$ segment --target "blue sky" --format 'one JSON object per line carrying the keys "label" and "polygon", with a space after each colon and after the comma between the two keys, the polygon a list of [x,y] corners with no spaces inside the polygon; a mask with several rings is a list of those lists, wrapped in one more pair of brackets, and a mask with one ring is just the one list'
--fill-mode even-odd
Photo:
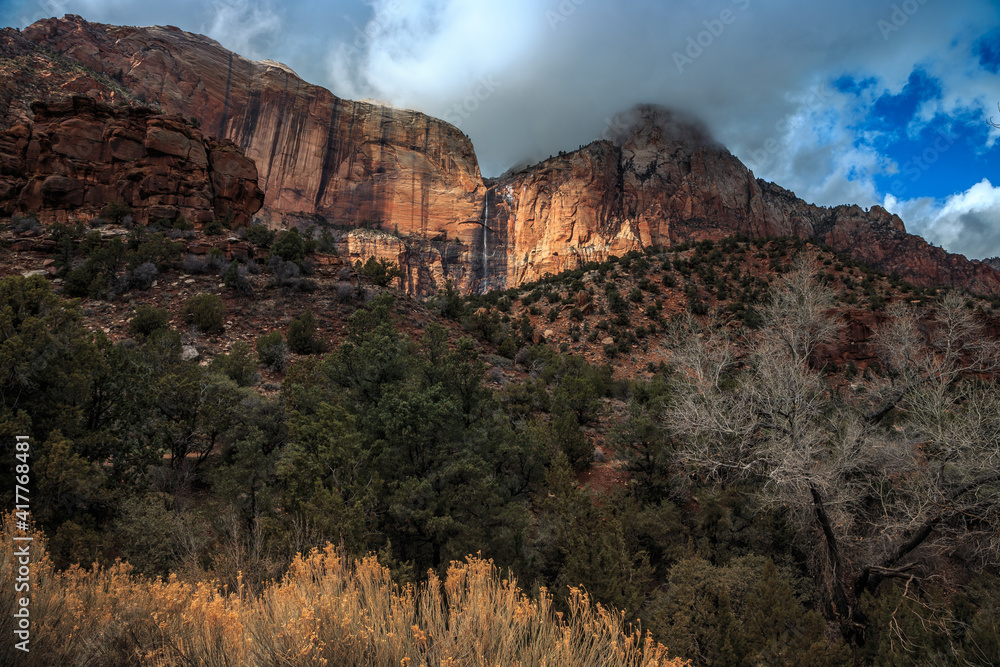
{"label": "blue sky", "polygon": [[497,175],[510,166],[580,146],[604,135],[615,114],[637,103],[658,103],[701,116],[716,136],[760,177],[774,181],[817,205],[880,204],[901,215],[908,229],[949,250],[977,258],[1000,254],[1000,131],[988,125],[991,114],[1000,123],[1000,3],[993,0],[842,0],[836,3],[806,3],[781,0],[391,0],[307,2],[300,0],[178,0],[166,4],[139,0],[0,0],[0,24],[20,27],[40,17],[75,12],[90,20],[119,24],[169,24],[211,36],[244,56],[284,61],[305,78],[344,97],[373,99],[430,113],[453,122],[473,139],[484,175]]}

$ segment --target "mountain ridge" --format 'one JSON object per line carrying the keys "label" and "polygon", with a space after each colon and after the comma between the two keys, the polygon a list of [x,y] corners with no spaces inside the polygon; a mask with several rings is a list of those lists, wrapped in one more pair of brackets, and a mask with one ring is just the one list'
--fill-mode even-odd
{"label": "mountain ridge", "polygon": [[[646,247],[730,236],[796,235],[822,243],[918,285],[943,284],[986,294],[1000,294],[1000,270],[944,251],[909,233],[899,218],[876,206],[867,211],[852,205],[825,208],[806,203],[781,186],[764,182],[702,129],[664,109],[646,106],[628,112],[628,131],[496,179],[483,179],[471,141],[454,126],[421,113],[345,100],[269,61],[254,62],[227,50],[213,40],[171,27],[133,28],[91,23],[73,14],[60,19],[43,19],[21,31],[3,31],[1,50],[18,52],[18,38],[85,68],[12,93],[0,108],[0,117],[7,121],[39,94],[85,94],[107,102],[150,103],[199,121],[204,131],[233,141],[256,163],[265,202],[259,218],[272,227],[321,223],[336,225],[341,252],[361,261],[372,255],[401,265],[401,286],[416,294],[434,293],[450,282],[465,294],[509,287],[588,262]],[[358,234],[358,228],[380,228],[380,235]]]}

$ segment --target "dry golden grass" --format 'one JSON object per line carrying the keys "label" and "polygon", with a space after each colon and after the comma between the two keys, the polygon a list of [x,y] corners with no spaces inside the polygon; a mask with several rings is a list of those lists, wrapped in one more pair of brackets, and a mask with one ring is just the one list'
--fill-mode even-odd
{"label": "dry golden grass", "polygon": [[[450,566],[444,582],[433,576],[421,587],[398,586],[373,556],[355,561],[340,556],[332,546],[296,558],[286,576],[256,598],[241,590],[220,592],[214,582],[153,581],[133,575],[128,564],[56,572],[45,554],[44,537],[36,532],[32,548],[31,613],[31,653],[23,654],[4,643],[3,665],[146,665],[152,667],[197,666],[422,666],[604,666],[678,667],[689,663],[668,657],[666,648],[624,623],[622,614],[593,603],[584,591],[572,590],[568,619],[551,609],[552,598],[543,590],[537,601],[527,598],[513,580],[503,579],[492,562],[473,557]],[[6,600],[14,589],[13,552],[14,525],[9,515],[4,518],[1,550],[5,565],[0,574],[0,586]],[[12,601],[3,605],[0,633],[12,637]]]}

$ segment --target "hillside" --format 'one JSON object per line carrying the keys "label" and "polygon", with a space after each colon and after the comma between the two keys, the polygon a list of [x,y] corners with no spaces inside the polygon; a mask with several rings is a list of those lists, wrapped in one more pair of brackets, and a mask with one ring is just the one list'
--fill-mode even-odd
{"label": "hillside", "polygon": [[[732,649],[742,656],[822,655],[826,665],[848,664],[846,644],[854,644],[872,665],[879,651],[895,651],[891,610],[903,603],[906,622],[919,623],[928,599],[948,600],[930,616],[941,628],[909,635],[916,641],[941,642],[973,660],[990,655],[990,610],[997,600],[988,544],[997,479],[989,474],[995,443],[962,439],[963,422],[989,430],[996,383],[979,386],[973,376],[989,371],[1000,303],[908,285],[799,239],[726,240],[634,253],[503,292],[470,297],[447,291],[421,302],[391,287],[393,265],[325,254],[295,230],[274,237],[255,224],[244,240],[158,226],[38,227],[19,219],[0,239],[11,247],[0,294],[7,305],[0,351],[15,373],[4,377],[2,420],[32,434],[37,501],[31,512],[48,536],[56,565],[126,558],[141,576],[179,575],[185,586],[225,586],[260,595],[292,565],[294,553],[334,540],[348,557],[375,551],[397,581],[419,581],[429,569],[444,577],[449,562],[480,551],[527,585],[549,587],[556,610],[573,610],[569,588],[583,585],[595,601],[623,611],[677,655],[707,666]],[[726,475],[696,455],[689,434],[708,427],[685,404],[692,370],[730,348],[720,381],[697,390],[708,401],[738,400],[716,413],[740,418],[746,386],[767,387],[757,363],[785,358],[767,347],[781,329],[780,298],[806,270],[820,305],[804,322],[836,322],[798,367],[814,407],[803,414],[811,433],[824,433],[888,411],[863,432],[862,452],[897,452],[888,459],[866,456],[858,474],[823,456],[807,459],[835,505],[846,573],[858,578],[874,562],[907,569],[926,583],[910,594],[886,580],[847,594],[842,611],[828,598],[823,539],[806,499],[779,485],[778,504],[763,493],[768,470],[748,466],[745,477]],[[855,486],[826,480],[859,474],[875,486],[892,483],[901,470],[952,497],[976,523],[926,514],[907,489],[882,519],[841,496]],[[926,385],[946,392],[942,409],[964,416],[936,435],[926,429],[935,414],[915,390]],[[878,560],[909,534],[896,521],[944,523],[891,561]],[[921,443],[933,437],[955,472],[932,478]],[[241,624],[257,613],[224,596],[211,603]],[[911,327],[909,362],[901,364],[888,344]],[[142,580],[119,580],[131,599],[145,599]],[[970,609],[971,635],[950,624],[960,609]],[[49,286],[82,299],[78,306],[49,294]],[[766,431],[745,441],[757,449],[772,443]],[[690,628],[687,619],[704,614],[718,622]],[[966,499],[954,491],[973,481],[979,492]]]}

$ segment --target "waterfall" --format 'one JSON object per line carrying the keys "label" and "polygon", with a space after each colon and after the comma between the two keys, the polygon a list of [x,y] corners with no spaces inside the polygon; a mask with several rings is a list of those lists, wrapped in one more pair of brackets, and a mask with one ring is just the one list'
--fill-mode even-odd
{"label": "waterfall", "polygon": [[485,198],[484,214],[483,219],[483,268],[484,272],[483,277],[483,287],[482,291],[484,294],[487,292],[489,276],[488,271],[487,241],[488,223],[488,189]]}

